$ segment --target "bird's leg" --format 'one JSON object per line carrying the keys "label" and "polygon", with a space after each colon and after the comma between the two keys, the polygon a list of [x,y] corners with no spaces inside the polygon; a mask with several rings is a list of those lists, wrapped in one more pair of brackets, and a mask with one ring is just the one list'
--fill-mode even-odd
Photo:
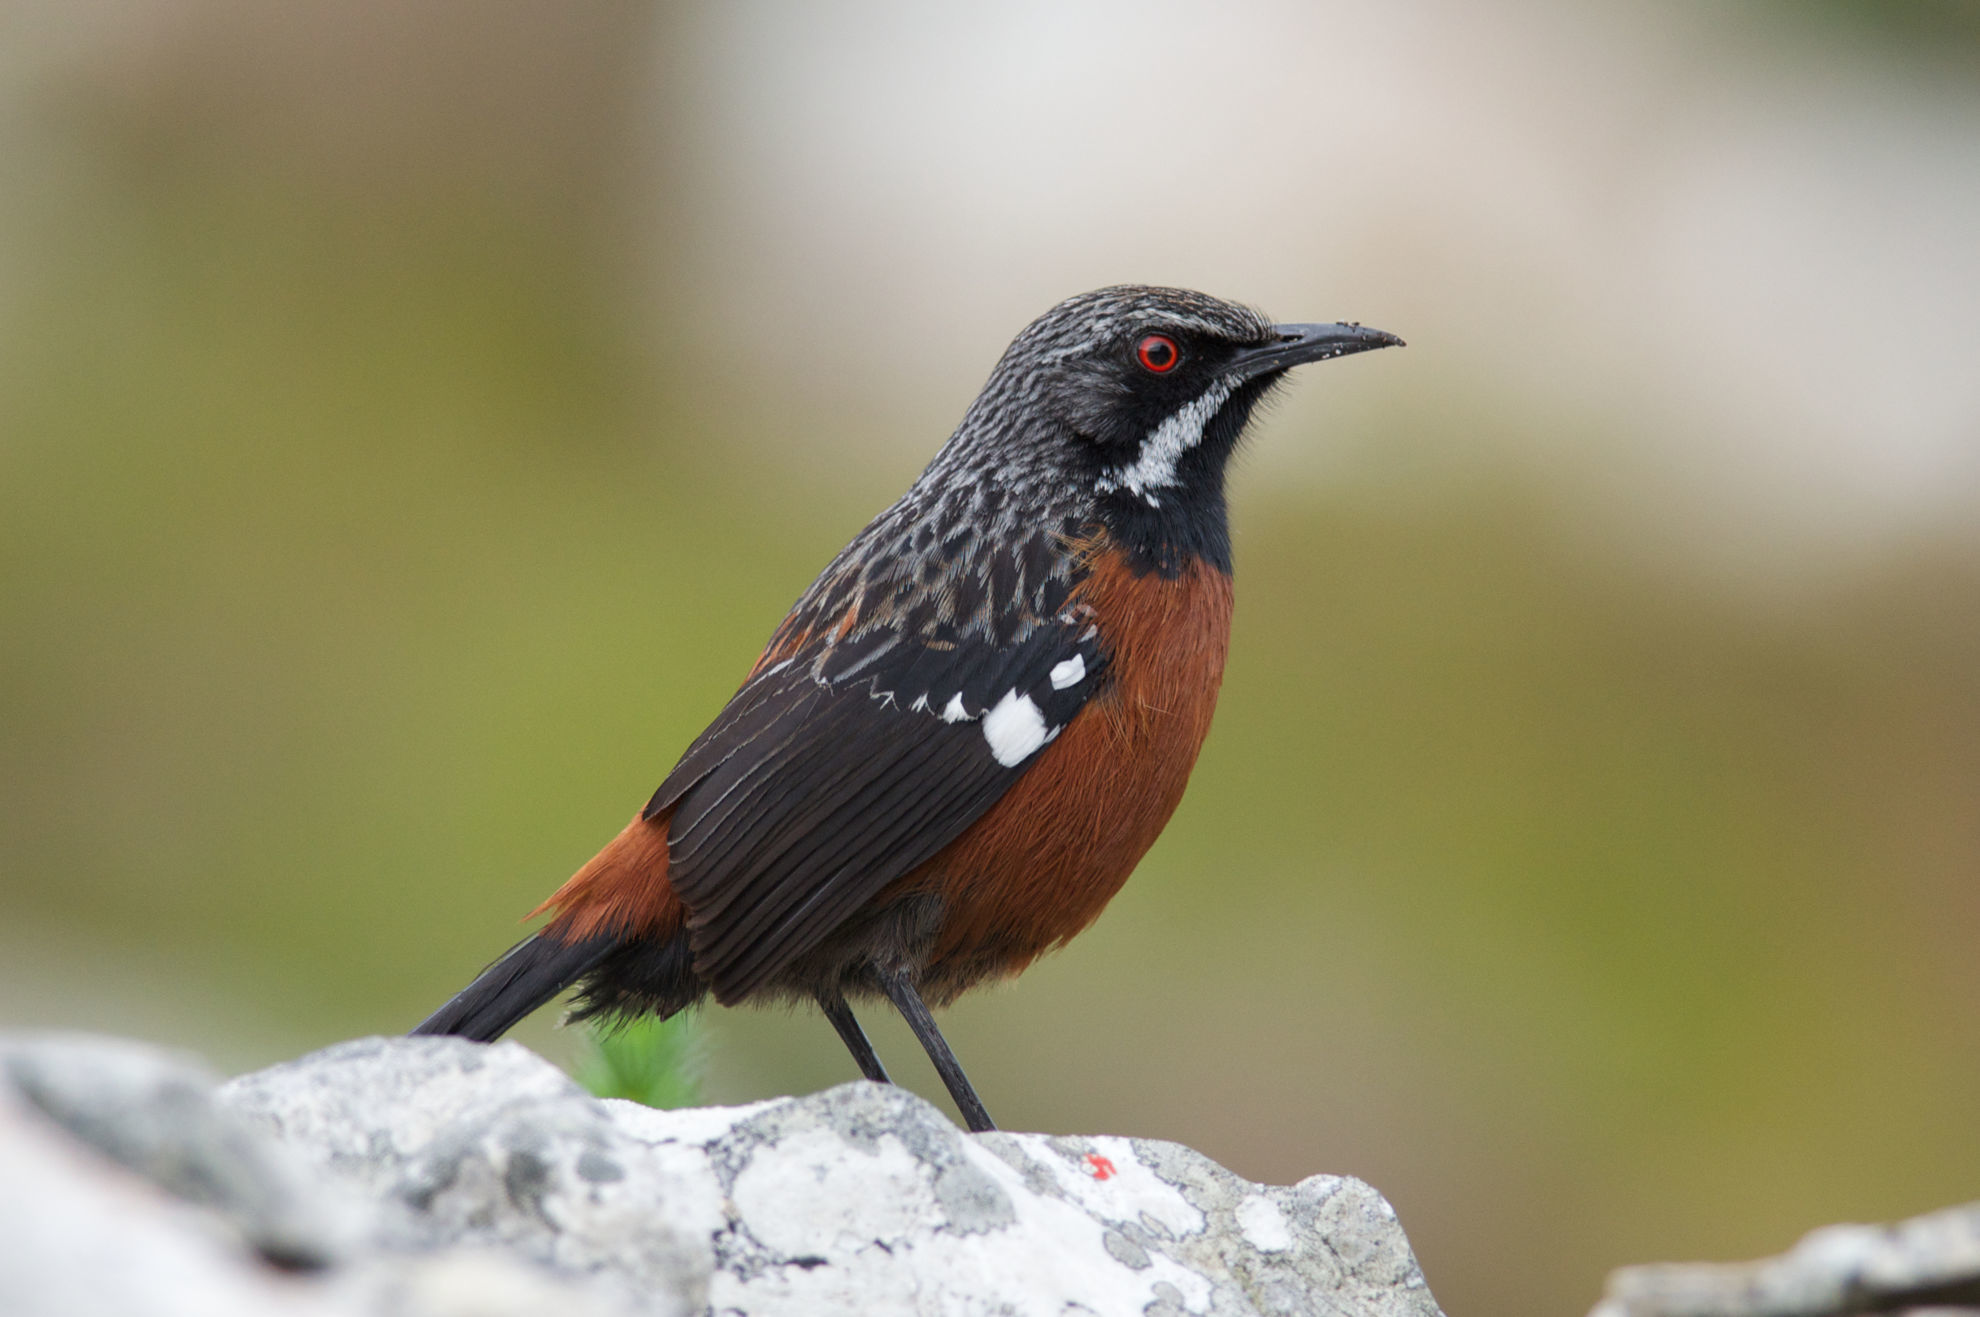
{"label": "bird's leg", "polygon": [[847,1047],[865,1079],[880,1083],[891,1083],[889,1076],[841,992],[836,989],[820,991],[817,995],[818,1004]]}
{"label": "bird's leg", "polygon": [[882,986],[920,1042],[955,1102],[970,1132],[984,1132],[996,1129],[984,1106],[905,971],[881,969],[877,972]]}

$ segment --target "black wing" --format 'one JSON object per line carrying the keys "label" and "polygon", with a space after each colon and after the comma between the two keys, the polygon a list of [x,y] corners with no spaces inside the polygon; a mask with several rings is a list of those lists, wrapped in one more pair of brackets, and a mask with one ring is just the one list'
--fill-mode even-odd
{"label": "black wing", "polygon": [[1091,619],[1081,610],[1062,613],[1009,643],[912,635],[884,626],[770,665],[752,677],[677,765],[646,808],[649,818],[671,809],[669,881],[689,909],[696,968],[725,1004],[743,998],[818,943],[868,899],[936,854],[1008,790],[1100,685],[1108,659]]}

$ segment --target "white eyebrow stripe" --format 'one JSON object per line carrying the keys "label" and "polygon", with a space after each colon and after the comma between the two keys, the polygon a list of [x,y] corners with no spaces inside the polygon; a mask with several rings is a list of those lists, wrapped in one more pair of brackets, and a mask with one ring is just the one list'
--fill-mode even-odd
{"label": "white eyebrow stripe", "polygon": [[1233,376],[1218,378],[1205,392],[1170,415],[1144,440],[1137,462],[1105,474],[1095,483],[1099,492],[1130,491],[1156,507],[1160,502],[1148,491],[1177,485],[1176,468],[1183,454],[1201,443],[1208,422],[1226,402],[1241,381]]}

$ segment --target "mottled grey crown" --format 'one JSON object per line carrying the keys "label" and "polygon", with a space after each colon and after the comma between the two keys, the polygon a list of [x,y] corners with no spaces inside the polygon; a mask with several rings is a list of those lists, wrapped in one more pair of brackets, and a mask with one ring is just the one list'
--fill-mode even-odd
{"label": "mottled grey crown", "polygon": [[1273,324],[1257,310],[1191,290],[1141,285],[1116,285],[1073,296],[1039,316],[1015,338],[993,374],[992,381],[1015,361],[1029,371],[1083,355],[1153,330],[1196,332],[1241,343],[1267,342],[1273,337]]}
{"label": "mottled grey crown", "polygon": [[1138,339],[1153,332],[1213,337],[1238,346],[1268,343],[1275,337],[1272,321],[1254,309],[1190,290],[1140,285],[1117,285],[1070,297],[1031,322],[1010,344],[951,440],[922,479],[945,475],[954,465],[988,448],[1002,448],[1007,461],[1031,446],[1027,432],[1046,426],[1064,426],[1077,433],[1090,433],[1130,391],[1130,377],[1124,370],[1126,357]]}

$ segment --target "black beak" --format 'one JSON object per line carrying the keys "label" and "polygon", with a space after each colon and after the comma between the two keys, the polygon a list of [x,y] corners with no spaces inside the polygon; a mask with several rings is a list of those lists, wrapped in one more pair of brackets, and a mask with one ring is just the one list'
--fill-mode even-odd
{"label": "black beak", "polygon": [[1354,324],[1282,324],[1273,327],[1275,337],[1273,341],[1239,350],[1226,369],[1243,379],[1288,369],[1297,365],[1393,346],[1404,346],[1404,341],[1395,335]]}

